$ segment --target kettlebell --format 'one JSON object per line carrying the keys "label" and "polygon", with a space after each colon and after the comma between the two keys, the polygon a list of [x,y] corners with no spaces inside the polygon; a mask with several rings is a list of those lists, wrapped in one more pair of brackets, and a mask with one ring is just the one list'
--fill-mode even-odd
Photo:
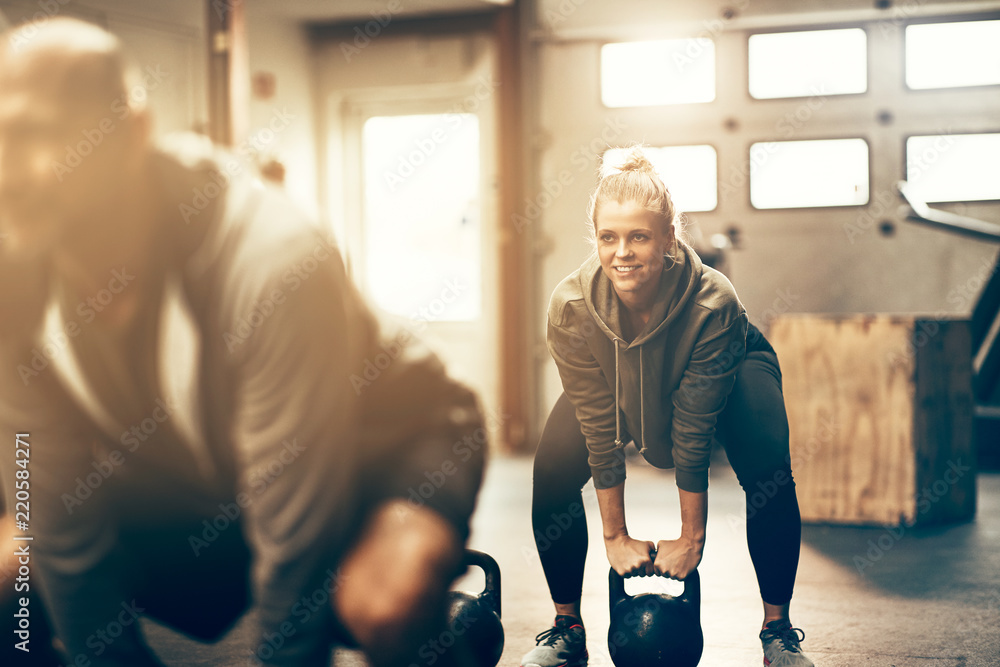
{"label": "kettlebell", "polygon": [[691,572],[684,581],[684,592],[678,597],[665,594],[646,593],[629,596],[625,591],[624,578],[611,568],[609,580],[611,618],[608,636],[609,652],[616,667],[649,667],[653,666],[694,667],[699,663],[703,650],[703,635],[700,623],[700,580],[697,570]]}
{"label": "kettlebell", "polygon": [[449,591],[448,598],[447,629],[455,636],[455,642],[463,644],[465,655],[471,655],[478,667],[493,667],[499,662],[504,646],[504,632],[500,617],[501,609],[500,569],[496,561],[486,553],[467,549],[464,558],[464,566],[478,566],[485,572],[485,590],[477,595],[461,591]]}

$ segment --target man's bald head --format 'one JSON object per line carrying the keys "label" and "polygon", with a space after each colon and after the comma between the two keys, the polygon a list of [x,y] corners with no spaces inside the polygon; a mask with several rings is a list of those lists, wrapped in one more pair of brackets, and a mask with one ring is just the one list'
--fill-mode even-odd
{"label": "man's bald head", "polygon": [[9,233],[16,244],[41,252],[58,244],[68,248],[80,244],[81,238],[114,237],[121,233],[113,218],[123,207],[123,200],[143,175],[149,147],[149,117],[134,99],[146,99],[130,89],[127,63],[119,39],[97,26],[69,18],[56,18],[19,27],[0,35],[0,233]]}
{"label": "man's bald head", "polygon": [[60,17],[19,27],[5,33],[0,44],[0,82],[30,81],[35,95],[59,102],[66,112],[77,117],[88,112],[105,113],[116,100],[127,100],[128,69],[121,43],[115,36],[95,25],[74,19]]}

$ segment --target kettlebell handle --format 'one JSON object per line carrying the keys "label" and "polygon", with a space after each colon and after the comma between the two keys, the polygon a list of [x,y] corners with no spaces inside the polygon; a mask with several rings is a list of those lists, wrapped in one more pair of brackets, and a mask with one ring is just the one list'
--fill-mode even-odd
{"label": "kettlebell handle", "polygon": [[625,590],[624,578],[615,571],[612,566],[609,573],[609,597],[610,609],[613,613],[614,608],[621,602],[632,597],[627,594]]}
{"label": "kettlebell handle", "polygon": [[486,553],[471,549],[466,549],[463,561],[465,567],[476,566],[482,569],[485,575],[485,587],[483,592],[478,598],[494,611],[499,618],[501,614],[501,592],[500,569],[495,559]]}
{"label": "kettlebell handle", "polygon": [[[625,591],[625,578],[620,575],[612,568],[610,568],[609,577],[610,608],[612,612],[619,602],[632,598]],[[678,599],[690,602],[697,607],[700,607],[700,576],[696,568],[683,580],[684,586],[684,590]]]}
{"label": "kettlebell handle", "polygon": [[684,590],[681,597],[685,600],[690,602],[697,607],[700,607],[701,596],[700,585],[700,576],[696,568],[684,580]]}

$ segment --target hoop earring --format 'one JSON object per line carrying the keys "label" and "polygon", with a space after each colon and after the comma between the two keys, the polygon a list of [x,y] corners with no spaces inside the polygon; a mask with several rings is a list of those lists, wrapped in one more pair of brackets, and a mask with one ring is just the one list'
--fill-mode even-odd
{"label": "hoop earring", "polygon": [[665,264],[664,271],[669,271],[678,263],[676,258],[672,255],[666,253],[663,255],[665,259],[670,259],[671,263],[668,267]]}
{"label": "hoop earring", "polygon": [[[664,270],[667,271],[671,270],[678,262],[677,258],[670,252],[664,252],[664,258],[669,258],[671,261],[670,267],[665,265]],[[671,242],[671,250],[676,252],[678,245],[676,237],[674,237]]]}

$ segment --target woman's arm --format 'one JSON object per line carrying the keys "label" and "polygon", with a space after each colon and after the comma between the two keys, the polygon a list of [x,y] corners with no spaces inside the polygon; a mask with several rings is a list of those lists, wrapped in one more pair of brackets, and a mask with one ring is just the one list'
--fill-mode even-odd
{"label": "woman's arm", "polygon": [[551,355],[556,364],[565,393],[573,405],[588,451],[588,460],[596,488],[608,488],[619,484],[625,480],[624,456],[617,441],[615,414],[617,410],[614,393],[597,360],[594,356],[585,337],[576,332],[575,322],[565,326],[560,325],[564,315],[557,306],[550,309],[547,330],[547,344]]}
{"label": "woman's arm", "polygon": [[677,579],[684,579],[701,562],[706,536],[708,471],[711,444],[715,431],[717,418],[724,408],[734,383],[737,370],[745,355],[747,319],[742,311],[729,325],[702,338],[693,352],[679,386],[672,396],[674,409],[671,433],[682,520],[681,538],[674,540],[663,540],[658,543],[654,568],[657,573]]}
{"label": "woman's arm", "polygon": [[624,481],[616,486],[596,490],[602,521],[604,539],[609,561],[612,567],[622,576],[643,576],[653,574],[654,569],[652,557],[654,546],[651,541],[642,541],[631,538],[628,534],[625,520],[624,505]]}
{"label": "woman's arm", "polygon": [[654,569],[657,574],[681,580],[687,577],[701,562],[706,536],[707,512],[707,492],[690,492],[679,488],[682,527],[680,538],[675,540],[662,540],[657,543]]}
{"label": "woman's arm", "polygon": [[703,492],[708,489],[708,473],[710,454],[718,416],[723,410],[734,384],[737,371],[745,356],[747,323],[746,315],[741,312],[724,327],[718,319],[706,327],[693,351],[677,388],[672,394],[673,412],[671,428],[672,452],[676,470],[675,476],[677,485],[682,491]]}

